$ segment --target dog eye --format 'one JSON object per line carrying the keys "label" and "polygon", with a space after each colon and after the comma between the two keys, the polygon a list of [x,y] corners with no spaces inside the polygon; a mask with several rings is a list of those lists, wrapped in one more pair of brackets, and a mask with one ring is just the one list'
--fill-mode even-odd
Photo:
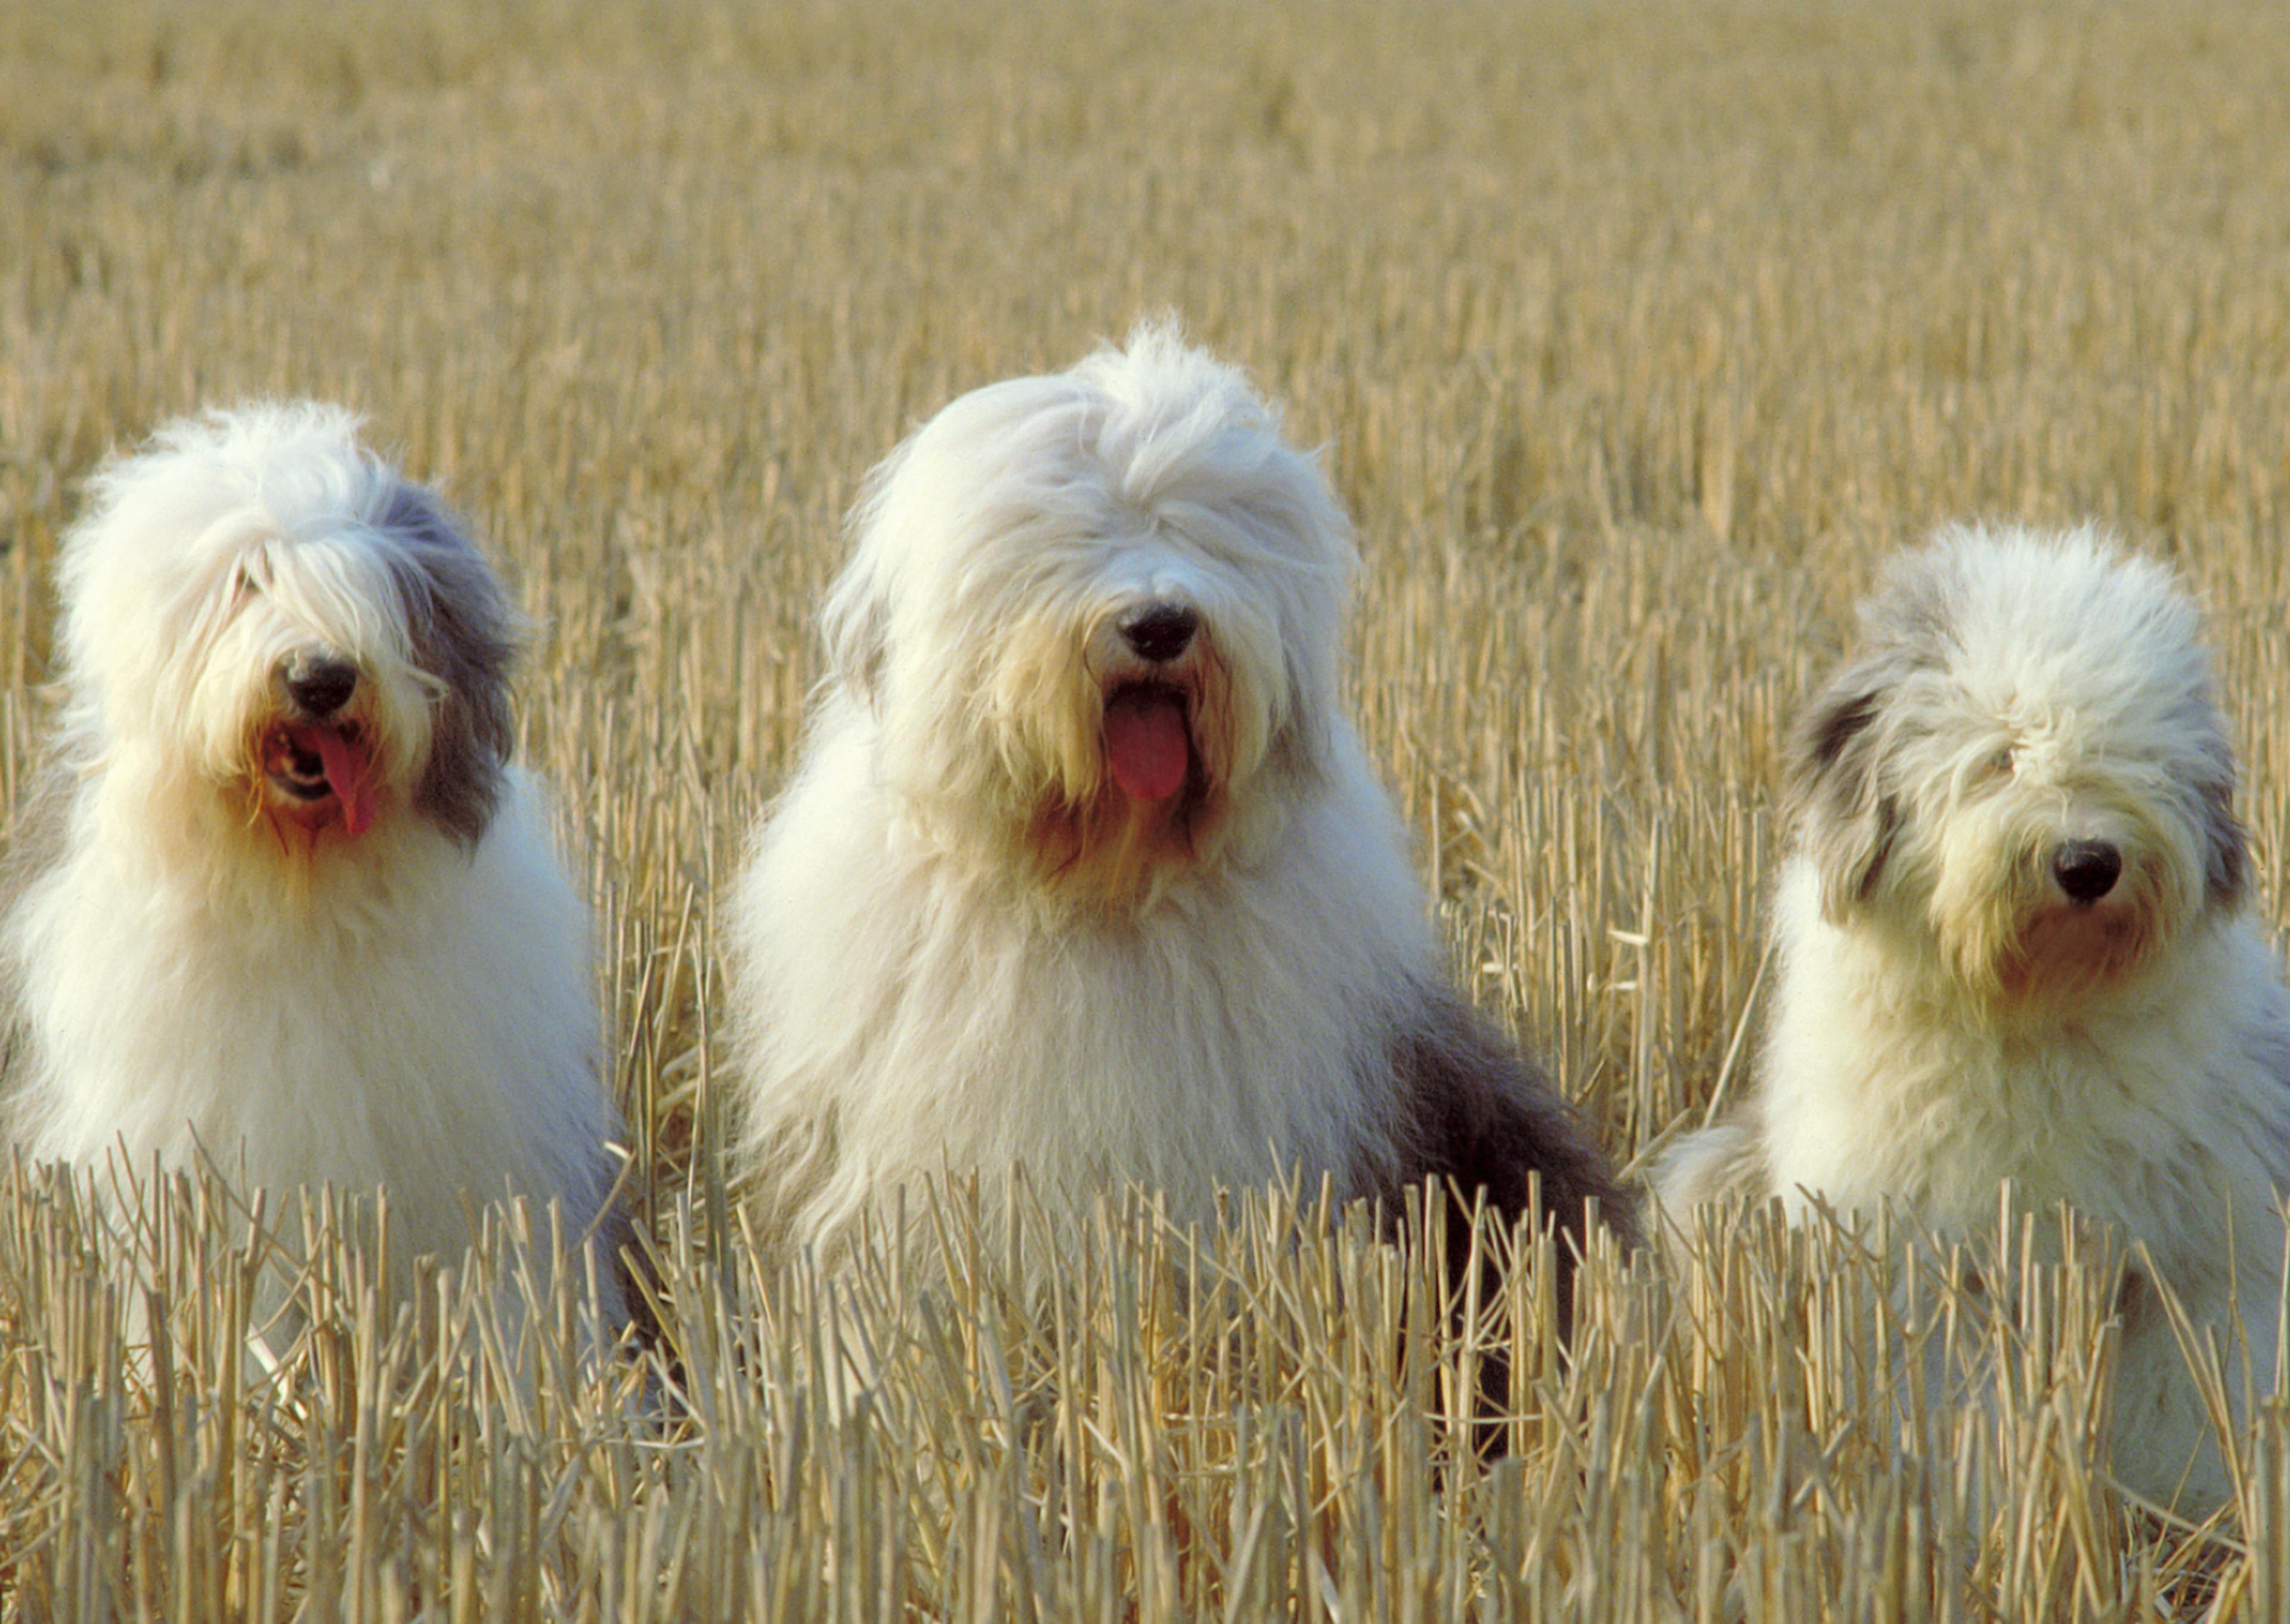
{"label": "dog eye", "polygon": [[1990,757],[1985,764],[1985,775],[1990,778],[2010,777],[2015,770],[2015,751],[2012,746],[1998,748]]}

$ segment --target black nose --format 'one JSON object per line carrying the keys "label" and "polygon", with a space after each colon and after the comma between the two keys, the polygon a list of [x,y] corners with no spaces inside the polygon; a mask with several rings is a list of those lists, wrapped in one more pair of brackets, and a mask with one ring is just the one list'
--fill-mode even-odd
{"label": "black nose", "polygon": [[300,710],[315,719],[331,716],[348,701],[358,682],[357,668],[346,662],[325,659],[299,660],[287,668],[284,680],[287,693]]}
{"label": "black nose", "polygon": [[2116,845],[2104,841],[2090,840],[2066,843],[2055,852],[2053,863],[2054,876],[2063,892],[2078,903],[2094,903],[2109,893],[2114,887],[2122,871],[2122,858]]}
{"label": "black nose", "polygon": [[1198,620],[1194,611],[1175,604],[1159,604],[1149,607],[1122,625],[1120,634],[1140,658],[1157,663],[1173,660],[1183,653],[1197,630]]}

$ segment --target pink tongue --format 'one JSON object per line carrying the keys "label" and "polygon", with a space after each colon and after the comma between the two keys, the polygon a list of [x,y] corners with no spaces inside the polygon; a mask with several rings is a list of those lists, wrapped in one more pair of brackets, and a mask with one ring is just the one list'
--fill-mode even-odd
{"label": "pink tongue", "polygon": [[1127,795],[1141,800],[1156,801],[1166,798],[1183,788],[1190,767],[1190,751],[1183,700],[1174,694],[1134,687],[1117,695],[1106,707],[1103,732],[1109,764],[1117,783]]}
{"label": "pink tongue", "polygon": [[298,742],[318,752],[329,786],[341,806],[345,833],[352,836],[359,836],[375,821],[375,796],[370,779],[369,759],[361,747],[346,739],[340,731],[328,726],[300,730],[303,736]]}

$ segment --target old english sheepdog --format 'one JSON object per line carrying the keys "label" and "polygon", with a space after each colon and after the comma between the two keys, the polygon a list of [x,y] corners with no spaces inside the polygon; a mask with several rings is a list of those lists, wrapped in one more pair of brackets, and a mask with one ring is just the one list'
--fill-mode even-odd
{"label": "old english sheepdog", "polygon": [[1339,665],[1355,561],[1351,530],[1325,478],[1237,372],[1152,323],[1064,373],[998,382],[950,404],[877,470],[855,521],[855,551],[823,612],[830,661],[797,774],[768,816],[730,908],[741,1150],[789,1243],[831,1252],[927,1174],[974,1176],[993,1212],[1015,1167],[1052,1211],[1078,1212],[1108,1180],[1139,1181],[1181,1222],[1213,1220],[1219,1194],[1293,1175],[1396,1208],[1416,1180],[1445,1177],[1508,1215],[1528,1212],[1535,1178],[1545,1211],[1578,1244],[1588,1203],[1612,1226],[1631,1221],[1600,1154],[1542,1079],[1449,988],[1405,830],[1342,710]]}
{"label": "old english sheepdog", "polygon": [[2285,1239],[2280,1196],[2290,1184],[2290,1003],[2266,936],[2246,912],[2246,841],[2234,812],[2235,761],[2214,701],[2195,609],[2160,565],[2121,556],[2088,530],[2061,535],[1957,529],[1902,561],[1863,611],[1863,650],[1821,692],[1794,738],[1790,772],[1798,836],[1774,904],[1780,981],[1753,1100],[1743,1119],[1694,1134],[1672,1151],[1656,1181],[1670,1213],[1730,1190],[1863,1212],[1891,1199],[1943,1236],[1994,1225],[2006,1180],[2024,1212],[2063,1202],[2145,1249],[2125,1284],[2113,1444],[2118,1476],[2149,1499],[2216,1504],[2228,1489],[2210,1427],[2147,1268],[2234,1358],[2246,1340],[2263,1390],[2271,1390]]}
{"label": "old english sheepdog", "polygon": [[603,1089],[588,914],[555,856],[540,789],[508,763],[514,618],[490,569],[438,500],[359,445],[355,418],[332,406],[266,405],[177,422],[96,478],[92,509],[63,545],[59,652],[63,705],[46,779],[28,811],[0,932],[0,988],[8,996],[7,1125],[20,1154],[83,1165],[110,1188],[149,1172],[211,1167],[236,1188],[387,1189],[400,1279],[416,1254],[463,1252],[475,1212],[505,1195],[558,1204],[562,1232],[575,1239],[605,1226],[616,1116]]}

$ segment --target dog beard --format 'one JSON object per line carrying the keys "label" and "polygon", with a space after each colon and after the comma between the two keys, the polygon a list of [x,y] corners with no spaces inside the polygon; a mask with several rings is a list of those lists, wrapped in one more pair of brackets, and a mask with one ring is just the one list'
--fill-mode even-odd
{"label": "dog beard", "polygon": [[2062,898],[2044,877],[2041,851],[2033,851],[2007,868],[2010,879],[1975,895],[1953,894],[1946,885],[1934,899],[1933,910],[1938,940],[1958,980],[1967,991],[1999,1010],[2034,1012],[2060,1008],[2118,986],[2159,956],[2174,935],[2165,885],[2150,860],[2132,862],[2117,889],[2102,901],[2083,905]]}
{"label": "dog beard", "polygon": [[1153,899],[1172,877],[1213,860],[1229,820],[1234,753],[1230,679],[1221,661],[1205,653],[1181,674],[1114,677],[1081,709],[1096,712],[1083,744],[1036,797],[1025,842],[1056,889],[1108,908],[1141,906]]}
{"label": "dog beard", "polygon": [[379,813],[379,771],[369,729],[358,722],[279,721],[263,729],[255,754],[255,792],[262,810],[276,825],[289,825],[314,839],[328,826],[338,822],[344,836],[354,840],[373,827]]}

